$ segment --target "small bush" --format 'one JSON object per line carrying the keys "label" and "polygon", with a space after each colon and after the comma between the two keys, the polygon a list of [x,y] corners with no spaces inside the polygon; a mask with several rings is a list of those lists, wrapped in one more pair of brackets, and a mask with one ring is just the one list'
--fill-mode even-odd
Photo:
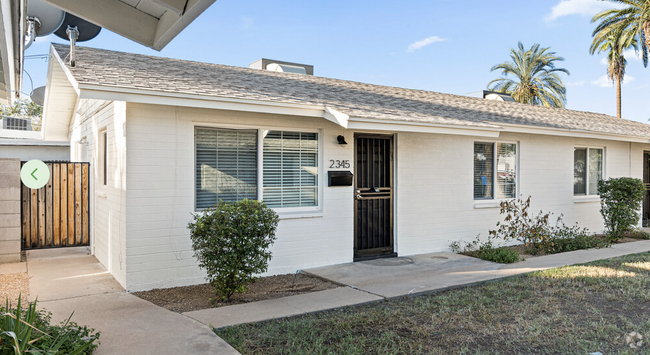
{"label": "small bush", "polygon": [[511,263],[519,261],[519,254],[515,251],[507,247],[503,247],[495,246],[493,239],[490,235],[486,241],[481,241],[480,236],[477,236],[476,239],[470,242],[460,241],[451,242],[450,247],[453,252],[479,258],[485,260],[500,263]]}
{"label": "small bush", "polygon": [[598,192],[601,198],[601,213],[603,217],[605,225],[605,232],[609,241],[613,242],[621,238],[624,233],[629,230],[638,223],[640,217],[638,212],[640,209],[645,193],[645,188],[641,179],[623,177],[621,178],[613,178],[598,181]]}
{"label": "small bush", "polygon": [[503,201],[500,205],[500,214],[506,215],[503,222],[497,222],[497,229],[488,232],[492,237],[502,239],[506,241],[512,240],[516,240],[520,242],[533,253],[543,248],[541,246],[549,239],[552,233],[552,229],[549,223],[550,213],[544,213],[541,211],[536,215],[531,214],[530,209],[530,205],[531,197],[529,196],[526,201],[521,198]]}
{"label": "small bush", "polygon": [[232,203],[221,202],[213,208],[208,208],[197,214],[193,214],[193,221],[188,226],[192,243],[192,247],[201,267],[206,270],[209,283],[213,286],[222,299],[227,300],[236,292],[245,292],[249,284],[257,279],[255,275],[266,272],[271,255],[269,248],[275,240],[275,233],[279,219],[276,213],[263,202],[252,200],[244,200]]}
{"label": "small bush", "polygon": [[645,240],[649,240],[650,238],[650,234],[642,230],[638,229],[635,228],[629,232],[629,237],[631,238]]}
{"label": "small bush", "polygon": [[548,254],[559,253],[592,248],[596,247],[600,248],[608,246],[609,243],[593,235],[590,235],[586,228],[579,228],[577,224],[571,227],[563,225],[554,228],[554,232],[550,238],[546,242],[543,246],[543,251]]}
{"label": "small bush", "polygon": [[51,313],[42,310],[36,311],[36,301],[28,304],[24,309],[20,295],[16,307],[11,306],[7,299],[5,307],[0,307],[0,354],[20,354],[24,353],[50,355],[90,355],[99,345],[95,342],[99,339],[100,333],[91,328],[70,322],[71,315],[67,320],[59,325],[50,325]]}
{"label": "small bush", "polygon": [[519,261],[520,256],[517,252],[507,247],[500,247],[493,249],[479,250],[478,255],[480,259],[481,259],[498,263],[513,263]]}

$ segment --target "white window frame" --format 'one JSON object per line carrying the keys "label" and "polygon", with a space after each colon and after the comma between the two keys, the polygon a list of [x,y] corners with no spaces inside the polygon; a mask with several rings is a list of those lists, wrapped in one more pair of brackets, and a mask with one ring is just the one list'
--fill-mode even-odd
{"label": "white window frame", "polygon": [[323,161],[324,151],[323,134],[322,129],[316,129],[275,126],[266,126],[262,127],[249,125],[237,125],[213,123],[201,122],[194,122],[192,127],[194,168],[193,175],[193,203],[195,212],[202,211],[196,207],[196,144],[194,136],[197,128],[229,129],[238,130],[236,129],[247,130],[255,129],[258,131],[257,138],[257,200],[263,200],[263,140],[265,131],[303,132],[306,133],[318,133],[318,138],[317,146],[318,148],[318,175],[317,202],[316,206],[298,207],[272,208],[283,218],[317,217],[323,213],[323,205],[324,159]]}
{"label": "white window frame", "polygon": [[[490,207],[495,207],[503,201],[519,197],[520,185],[520,146],[519,141],[497,140],[478,140],[474,140],[472,144],[472,180],[474,175],[474,166],[473,162],[474,156],[474,147],[476,143],[489,144],[493,144],[492,184],[493,188],[492,198],[478,198],[474,197],[474,185],[472,181],[472,198],[475,204],[475,208]],[[497,158],[497,152],[496,145],[499,144],[515,144],[516,150],[516,155],[515,159],[516,167],[515,171],[516,175],[515,184],[515,196],[511,198],[496,198],[497,168],[496,170]]]}
{"label": "white window frame", "polygon": [[98,179],[99,183],[98,186],[102,187],[106,187],[108,184],[108,131],[106,127],[105,127],[99,131],[98,140],[98,150],[99,174]]}
{"label": "white window frame", "polygon": [[[602,146],[574,146],[574,153],[576,149],[586,149],[586,154],[585,169],[586,173],[585,182],[585,194],[576,194],[573,192],[573,196],[577,199],[595,199],[599,201],[600,197],[598,193],[594,194],[589,194],[589,149],[598,149],[602,150],[602,165],[601,180],[605,178],[606,174],[606,147]],[[575,152],[573,155],[573,166],[575,166]],[[571,190],[575,192],[575,182]]]}

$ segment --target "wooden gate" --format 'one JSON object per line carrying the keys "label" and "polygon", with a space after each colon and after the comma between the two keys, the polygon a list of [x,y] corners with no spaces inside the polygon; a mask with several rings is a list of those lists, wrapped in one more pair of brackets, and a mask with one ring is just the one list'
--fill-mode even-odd
{"label": "wooden gate", "polygon": [[355,139],[355,206],[355,225],[354,260],[360,260],[379,257],[395,256],[393,245],[393,152],[392,146],[393,142],[392,136],[356,134]]}
{"label": "wooden gate", "polygon": [[22,249],[29,249],[89,245],[90,234],[89,225],[89,163],[45,162],[50,171],[50,178],[46,185],[39,189],[31,189],[22,184],[21,196],[22,200],[21,216],[22,220]]}

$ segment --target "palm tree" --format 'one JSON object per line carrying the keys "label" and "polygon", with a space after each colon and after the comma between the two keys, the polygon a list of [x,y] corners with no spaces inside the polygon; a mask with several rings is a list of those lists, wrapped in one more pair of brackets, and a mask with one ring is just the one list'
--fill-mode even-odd
{"label": "palm tree", "polygon": [[[503,77],[491,81],[488,85],[488,90],[506,93],[510,94],[516,102],[562,108],[566,103],[566,89],[558,74],[562,72],[569,75],[569,70],[562,68],[556,68],[554,62],[564,60],[564,58],[556,56],[554,52],[548,52],[550,47],[540,48],[540,44],[534,44],[529,50],[525,50],[523,44],[519,41],[517,50],[511,49],[512,62],[505,62],[492,67],[490,71],[501,70]],[[519,81],[508,78],[509,74],[514,75]]]}
{"label": "palm tree", "polygon": [[605,38],[611,34],[619,32],[629,32],[637,41],[641,48],[644,67],[647,67],[648,61],[648,48],[650,48],[650,0],[607,0],[628,6],[621,9],[613,9],[603,11],[594,16],[591,23],[601,21],[591,35],[595,37],[601,36]]}
{"label": "palm tree", "polygon": [[623,54],[624,50],[631,47],[638,51],[638,45],[636,37],[631,31],[620,31],[606,32],[596,34],[590,48],[590,54],[592,55],[597,52],[608,51],[608,62],[607,75],[609,79],[616,83],[616,95],[617,117],[621,119],[621,86],[625,74],[625,70],[627,62]]}

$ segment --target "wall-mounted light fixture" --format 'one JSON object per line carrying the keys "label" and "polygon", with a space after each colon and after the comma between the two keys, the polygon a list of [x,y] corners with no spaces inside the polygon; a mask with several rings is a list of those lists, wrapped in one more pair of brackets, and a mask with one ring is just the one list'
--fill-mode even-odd
{"label": "wall-mounted light fixture", "polygon": [[338,135],[337,137],[337,141],[339,145],[344,146],[348,145],[347,144],[346,140],[345,142],[345,137],[342,135]]}
{"label": "wall-mounted light fixture", "polygon": [[87,137],[83,137],[78,143],[82,145],[86,145],[89,144],[88,139],[87,141]]}

